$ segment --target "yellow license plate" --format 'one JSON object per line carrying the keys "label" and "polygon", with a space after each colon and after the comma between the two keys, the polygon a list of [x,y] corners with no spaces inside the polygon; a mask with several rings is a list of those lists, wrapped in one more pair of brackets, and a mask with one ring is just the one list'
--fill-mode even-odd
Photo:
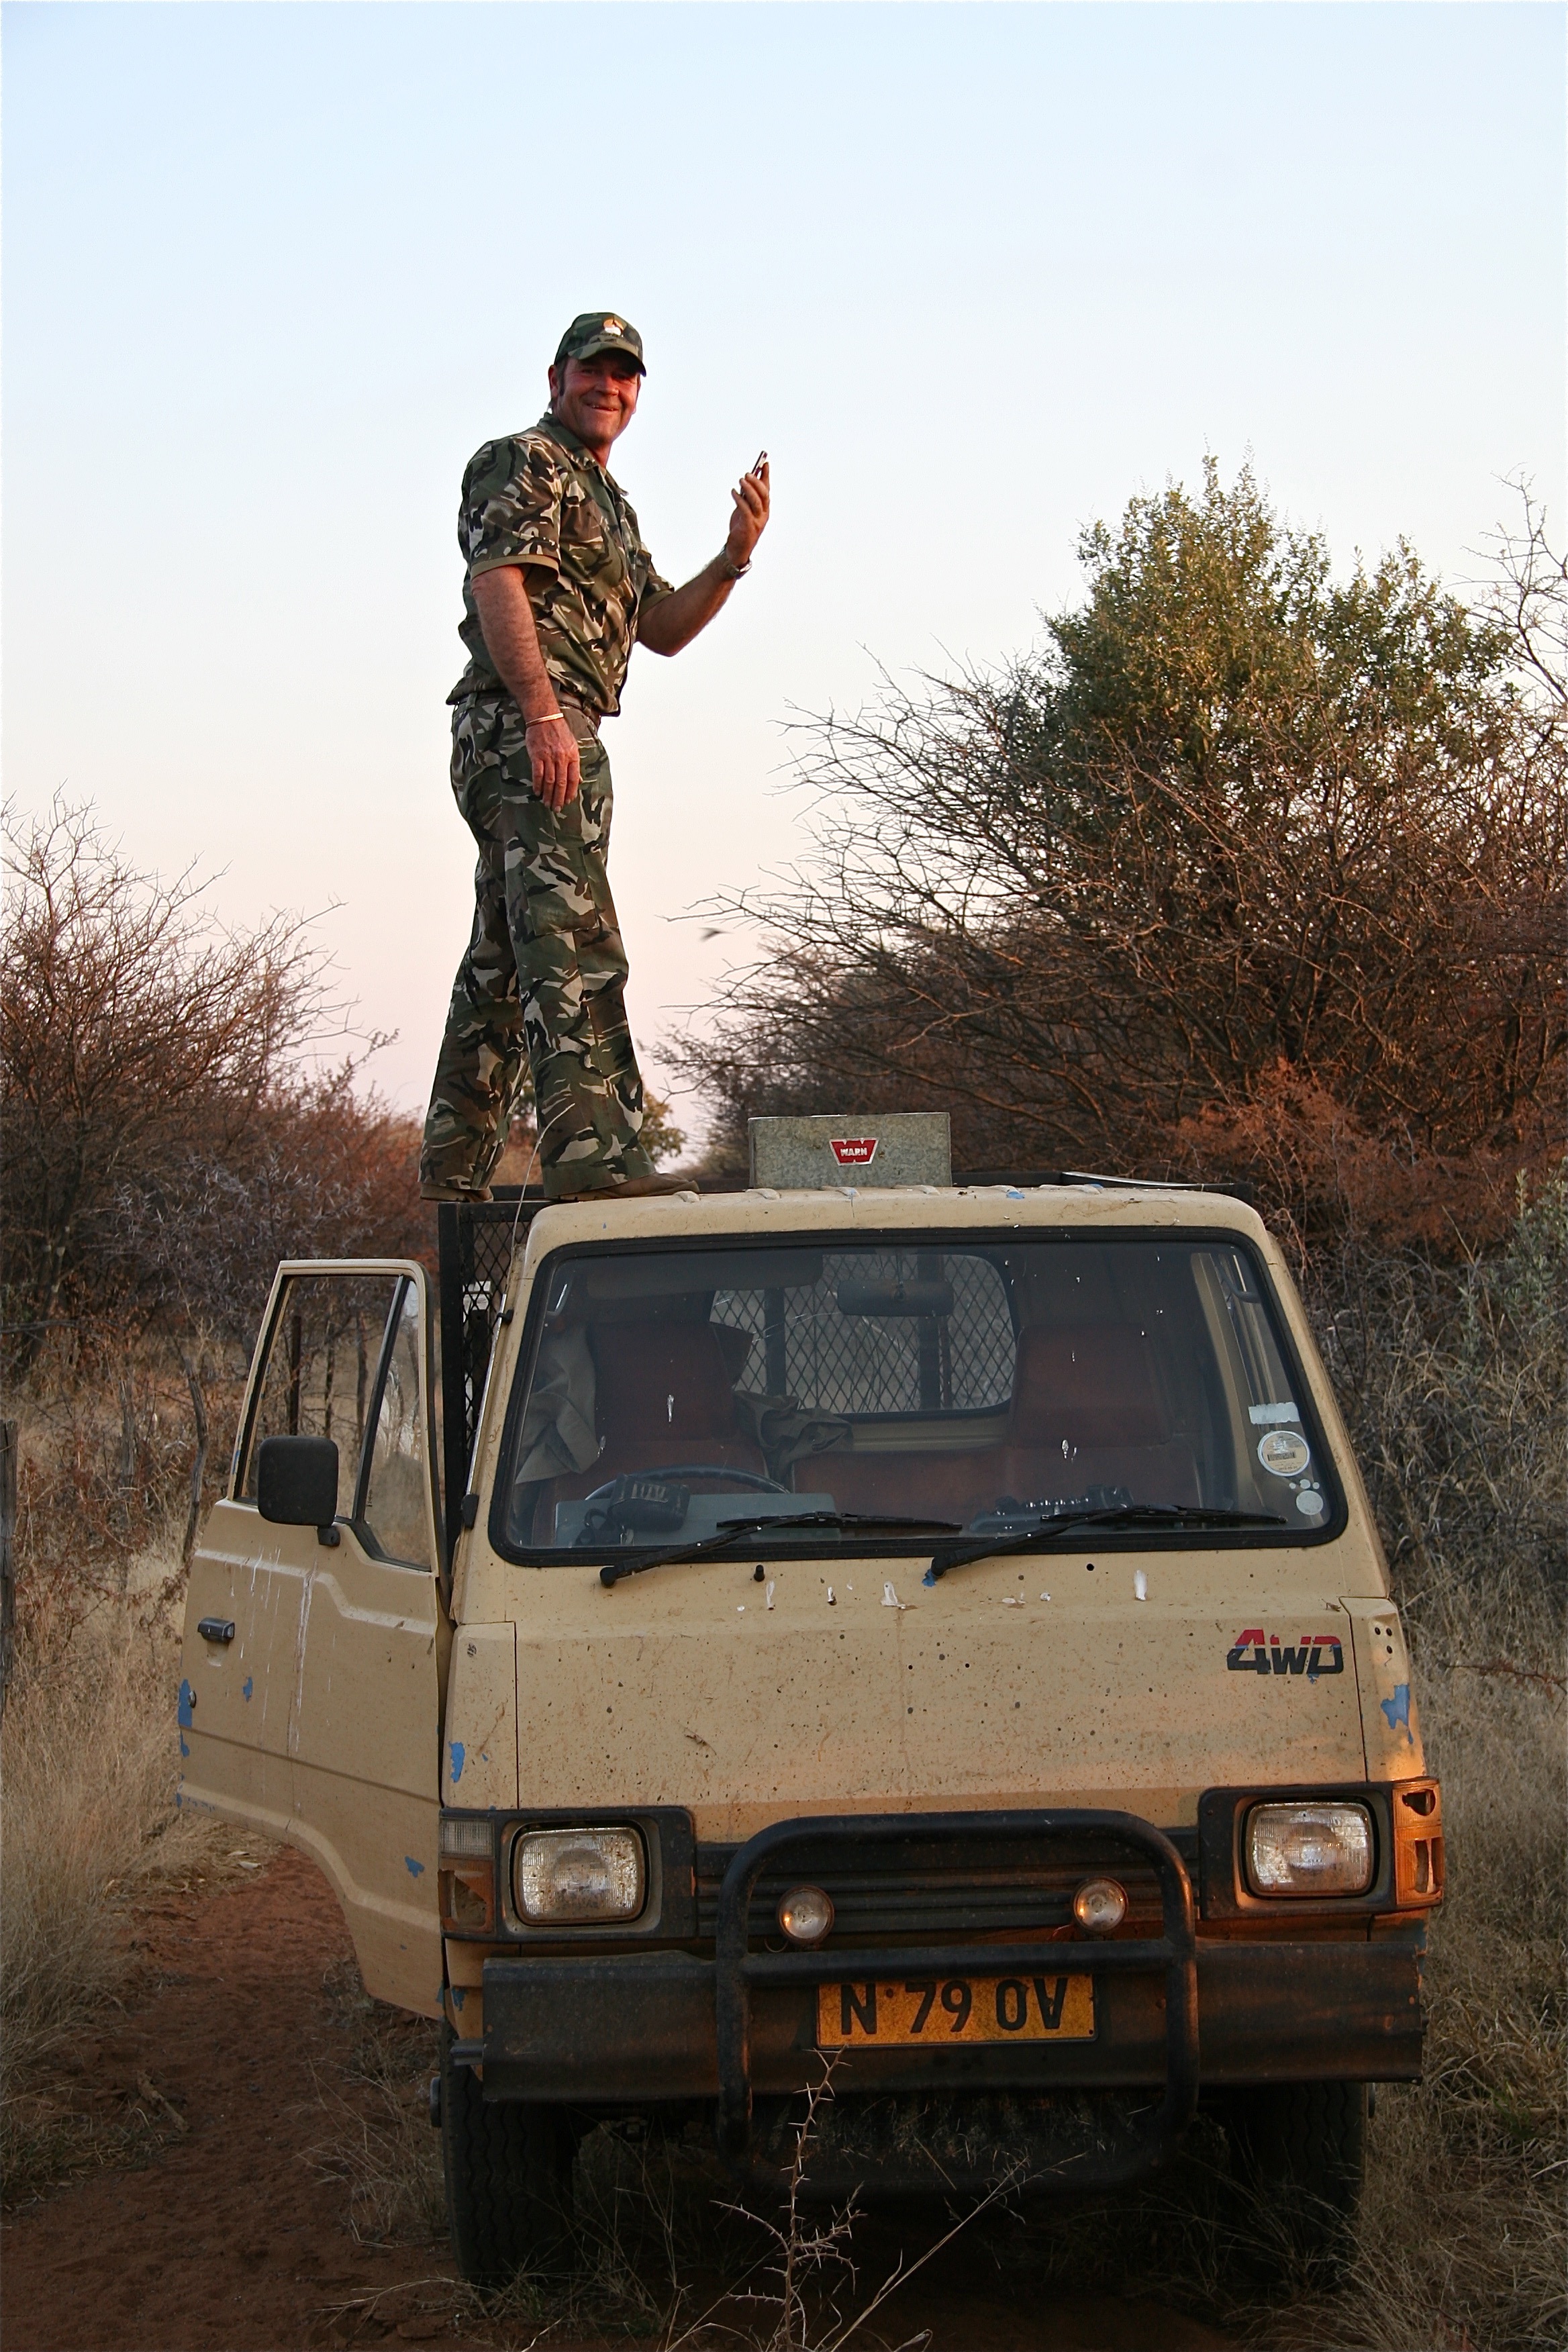
{"label": "yellow license plate", "polygon": [[1092,2039],[1095,2032],[1093,1980],[1089,1975],[1042,1975],[824,1983],[817,1988],[817,2039],[819,2047],[886,2046]]}

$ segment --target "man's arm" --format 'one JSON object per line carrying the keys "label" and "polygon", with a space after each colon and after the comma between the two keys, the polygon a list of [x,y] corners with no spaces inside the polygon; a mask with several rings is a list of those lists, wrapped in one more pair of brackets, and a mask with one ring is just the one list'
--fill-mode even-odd
{"label": "man's arm", "polygon": [[576,798],[580,782],[580,757],[576,740],[560,711],[555,688],[543,662],[522,566],[500,563],[472,577],[471,588],[486,646],[500,677],[524,714],[525,738],[535,793],[548,808],[558,812]]}
{"label": "man's arm", "polygon": [[735,506],[724,551],[687,583],[650,606],[638,623],[637,641],[657,654],[673,656],[692,641],[727,602],[739,570],[747,564],[767,521],[770,504],[769,469],[764,462],[758,472],[746,475],[731,495]]}

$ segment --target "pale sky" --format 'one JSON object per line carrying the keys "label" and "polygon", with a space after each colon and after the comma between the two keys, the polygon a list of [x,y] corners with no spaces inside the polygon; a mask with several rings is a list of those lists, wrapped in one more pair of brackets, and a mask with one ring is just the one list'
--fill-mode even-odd
{"label": "pale sky", "polygon": [[230,919],[341,902],[320,924],[365,1024],[400,1033],[374,1066],[384,1089],[420,1108],[470,909],[470,847],[449,798],[447,691],[461,666],[456,495],[475,446],[540,414],[547,360],[575,311],[616,307],[644,332],[650,369],[639,414],[614,458],[661,570],[679,581],[720,546],[731,482],[765,444],[773,457],[775,520],[724,615],[673,664],[638,653],[609,743],[617,784],[611,872],[633,960],[632,1021],[657,1082],[659,1044],[737,949],[681,913],[795,853],[800,798],[782,793],[788,711],[860,701],[876,675],[1015,651],[1075,589],[1078,529],[1215,455],[1227,478],[1247,454],[1291,520],[1323,529],[1342,566],[1403,534],[1455,582],[1508,502],[1499,477],[1527,470],[1562,531],[1564,308],[1564,11],[1554,5],[58,5],[16,0],[4,10],[6,789],[32,807],[60,785],[91,799],[140,862],[223,869],[212,902]]}

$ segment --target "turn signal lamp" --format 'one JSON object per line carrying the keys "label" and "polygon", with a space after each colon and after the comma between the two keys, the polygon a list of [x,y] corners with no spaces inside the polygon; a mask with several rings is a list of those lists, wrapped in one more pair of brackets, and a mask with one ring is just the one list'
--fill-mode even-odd
{"label": "turn signal lamp", "polygon": [[1119,1882],[1108,1877],[1097,1877],[1086,1881],[1077,1889],[1072,1905],[1073,1916],[1080,1928],[1089,1935],[1110,1935],[1121,1926],[1127,1914],[1128,1899],[1125,1891]]}
{"label": "turn signal lamp", "polygon": [[1425,1780],[1394,1787],[1393,1794],[1396,1904],[1401,1907],[1426,1907],[1441,1901],[1446,1879],[1440,1789],[1436,1780]]}
{"label": "turn signal lamp", "polygon": [[634,1919],[644,1909],[647,1872],[642,1838],[635,1827],[617,1826],[571,1828],[527,1832],[517,1839],[513,1851],[512,1885],[517,1914],[530,1925],[600,1925]]}
{"label": "turn signal lamp", "polygon": [[496,1887],[493,1824],[486,1819],[442,1818],[439,1828],[438,1903],[443,1930],[456,1934],[479,1936],[494,1933],[496,1916]]}
{"label": "turn signal lamp", "polygon": [[1373,1874],[1373,1845],[1371,1813],[1363,1803],[1325,1801],[1257,1805],[1248,1817],[1245,1841],[1247,1874],[1254,1894],[1264,1896],[1310,1896],[1363,1894],[1371,1885]]}
{"label": "turn signal lamp", "polygon": [[802,1885],[786,1892],[778,1902],[776,1916],[785,1937],[795,1945],[809,1947],[822,1943],[832,1929],[835,1914],[832,1900],[826,1891],[815,1885]]}

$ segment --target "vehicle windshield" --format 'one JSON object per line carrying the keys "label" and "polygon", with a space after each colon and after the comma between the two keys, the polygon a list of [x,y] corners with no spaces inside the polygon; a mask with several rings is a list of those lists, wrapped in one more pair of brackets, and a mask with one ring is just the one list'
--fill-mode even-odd
{"label": "vehicle windshield", "polygon": [[[1243,1245],[1210,1238],[937,1237],[911,1245],[761,1244],[756,1246],[563,1252],[541,1270],[510,1411],[492,1534],[512,1557],[607,1560],[622,1550],[721,1536],[726,1522],[839,1513],[860,1526],[760,1528],[742,1539],[758,1552],[931,1551],[932,1537],[910,1522],[942,1522],[973,1536],[1024,1534],[1075,1511],[1139,1506],[1276,1515],[1286,1542],[1328,1531],[1340,1507],[1331,1467],[1289,1358],[1261,1270]],[[1217,1539],[1179,1526],[1135,1535],[1144,1548]],[[870,1515],[900,1524],[868,1529]]]}

